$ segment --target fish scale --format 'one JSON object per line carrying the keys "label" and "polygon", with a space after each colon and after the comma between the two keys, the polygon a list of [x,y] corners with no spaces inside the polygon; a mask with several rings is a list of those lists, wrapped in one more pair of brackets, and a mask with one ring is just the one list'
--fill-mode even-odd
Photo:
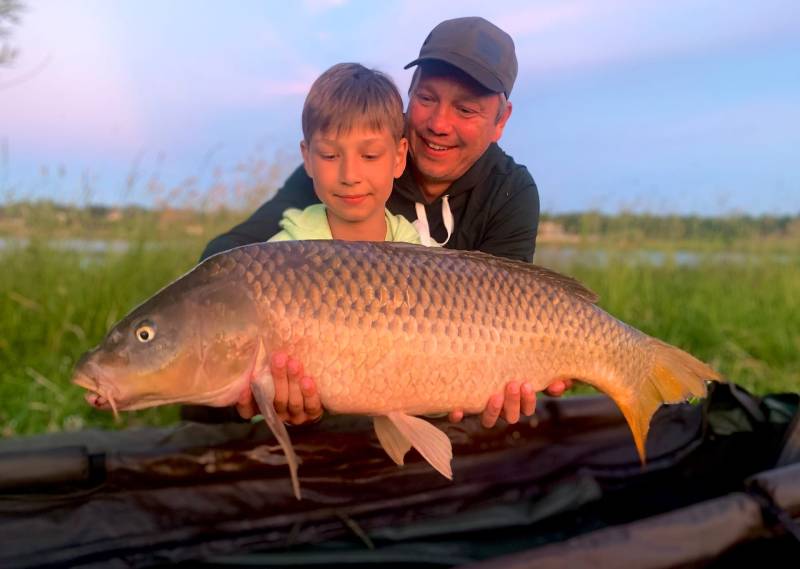
{"label": "fish scale", "polygon": [[[103,407],[107,398],[124,410],[178,401],[230,406],[250,384],[263,413],[288,455],[297,495],[299,491],[289,438],[271,406],[274,390],[268,367],[269,355],[280,350],[297,358],[315,382],[324,407],[331,412],[374,415],[379,440],[398,464],[412,445],[438,470],[449,477],[450,442],[433,426],[413,416],[460,410],[478,413],[509,380],[526,380],[539,392],[557,378],[579,378],[609,395],[618,404],[631,427],[638,452],[644,460],[644,443],[653,413],[662,404],[705,394],[705,380],[719,380],[719,375],[684,351],[652,338],[608,314],[596,305],[596,295],[573,279],[542,267],[483,254],[403,244],[333,241],[299,241],[248,245],[213,256],[142,304],[117,324],[104,342],[79,361],[74,381],[94,392],[92,403]],[[137,343],[136,331],[144,327],[157,334],[152,343]],[[125,341],[110,342],[113,335]]]}

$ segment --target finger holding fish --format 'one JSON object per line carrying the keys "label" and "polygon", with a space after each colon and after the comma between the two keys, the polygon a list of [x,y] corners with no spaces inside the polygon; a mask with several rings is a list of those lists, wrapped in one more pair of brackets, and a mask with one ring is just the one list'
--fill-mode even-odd
{"label": "finger holding fish", "polygon": [[243,389],[236,403],[236,409],[241,418],[248,420],[251,419],[258,414],[258,409],[255,403],[252,390],[252,387],[248,382]]}
{"label": "finger holding fish", "polygon": [[321,400],[315,384],[312,378],[308,376],[304,376],[300,382],[300,386],[303,398],[304,406],[304,412],[308,422],[315,422],[321,419],[323,414],[323,410]]}
{"label": "finger holding fish", "polygon": [[284,421],[288,420],[289,392],[289,383],[287,366],[289,358],[287,354],[283,352],[276,352],[271,358],[270,367],[275,387],[274,409],[279,418]]}
{"label": "finger holding fish", "polygon": [[300,425],[319,420],[323,413],[321,401],[313,379],[305,374],[302,362],[281,351],[274,354],[271,359],[271,371],[275,386],[274,408],[278,416],[283,422],[293,425]]}
{"label": "finger holding fish", "polygon": [[506,421],[510,424],[514,424],[518,422],[520,414],[520,387],[519,383],[515,381],[511,381],[506,385],[503,406],[503,415]]}
{"label": "finger holding fish", "polygon": [[304,372],[302,363],[295,359],[290,357],[286,365],[288,384],[288,392],[287,417],[280,417],[291,424],[301,424],[305,421],[304,404],[303,395],[300,386],[300,380],[303,376]]}
{"label": "finger holding fish", "polygon": [[528,417],[534,414],[535,411],[537,398],[536,393],[530,383],[524,382],[522,385],[520,390],[521,394],[521,412],[523,416]]}
{"label": "finger holding fish", "polygon": [[[518,384],[518,382],[510,382],[506,385],[502,403],[498,406],[498,401],[492,397],[488,400],[486,406],[481,413],[481,423],[487,428],[493,427],[502,414],[503,419],[510,424],[518,422],[520,416],[530,416],[535,412],[536,400],[536,393],[529,382],[523,382],[520,388],[512,388],[512,384]],[[453,423],[457,423],[464,419],[464,412],[461,407],[448,413],[448,420]]]}
{"label": "finger holding fish", "polygon": [[462,421],[464,417],[464,413],[463,409],[459,408],[449,412],[448,416],[448,420],[452,423],[458,423]]}
{"label": "finger holding fish", "polygon": [[554,381],[544,390],[547,394],[554,397],[558,397],[562,395],[573,387],[573,380],[565,378]]}
{"label": "finger holding fish", "polygon": [[481,424],[486,428],[493,428],[498,420],[503,409],[504,400],[503,393],[495,393],[490,398],[486,408],[481,415]]}

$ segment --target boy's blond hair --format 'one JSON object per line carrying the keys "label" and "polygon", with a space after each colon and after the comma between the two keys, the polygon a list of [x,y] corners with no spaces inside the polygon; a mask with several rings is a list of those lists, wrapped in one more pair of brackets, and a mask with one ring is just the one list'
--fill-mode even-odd
{"label": "boy's blond hair", "polygon": [[314,133],[321,132],[345,133],[357,125],[361,125],[376,131],[387,128],[397,142],[403,136],[404,128],[403,105],[401,95],[389,76],[376,70],[372,70],[356,63],[340,63],[330,68],[317,78],[311,87],[304,104],[302,115],[302,127],[305,142],[309,144]]}

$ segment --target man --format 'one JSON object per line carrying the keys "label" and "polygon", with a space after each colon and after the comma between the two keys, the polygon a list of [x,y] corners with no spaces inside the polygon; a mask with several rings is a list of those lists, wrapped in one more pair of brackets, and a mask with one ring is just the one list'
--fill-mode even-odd
{"label": "man", "polygon": [[[539,214],[539,200],[536,185],[525,167],[517,164],[496,145],[512,112],[512,103],[508,100],[517,74],[517,63],[513,41],[509,35],[482,18],[468,17],[444,21],[434,28],[422,46],[419,57],[405,67],[417,66],[409,92],[410,98],[407,113],[407,134],[409,141],[409,155],[405,172],[396,182],[387,206],[390,211],[415,222],[424,239],[426,226],[431,240],[453,249],[478,250],[508,258],[532,261]],[[263,205],[246,221],[211,241],[204,252],[203,257],[244,244],[266,240],[279,231],[278,220],[289,207],[302,208],[317,202],[312,182],[300,166],[289,178],[273,199]]]}
{"label": "man", "polygon": [[[533,258],[539,214],[538,190],[526,167],[517,164],[496,145],[512,113],[511,93],[518,69],[513,40],[507,33],[481,17],[465,17],[445,21],[436,26],[424,41],[418,58],[405,67],[416,67],[409,93],[406,126],[409,149],[406,170],[396,182],[386,208],[414,222],[424,245],[483,251],[494,255],[530,262]],[[240,245],[267,240],[279,230],[278,221],[287,208],[303,208],[317,201],[311,180],[301,168],[296,169],[273,199],[261,206],[249,219],[209,243],[202,258]],[[283,354],[275,354],[272,371],[276,384],[275,410],[289,423],[298,424],[319,418],[323,412],[312,379],[303,375],[302,365]],[[521,413],[533,414],[536,396],[529,384],[510,381],[505,393],[494,394],[482,416],[483,425],[493,426],[502,411],[507,422],[516,422]],[[255,413],[249,393],[244,393],[238,409],[245,418]],[[547,391],[556,396],[569,386],[568,382],[556,381]],[[456,409],[450,415],[451,420],[460,420],[464,413]]]}

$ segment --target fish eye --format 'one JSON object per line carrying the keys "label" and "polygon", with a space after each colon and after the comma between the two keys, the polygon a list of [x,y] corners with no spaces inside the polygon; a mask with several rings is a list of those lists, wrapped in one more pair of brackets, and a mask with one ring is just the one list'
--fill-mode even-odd
{"label": "fish eye", "polygon": [[151,341],[155,338],[156,334],[156,330],[154,325],[150,322],[144,321],[137,326],[135,331],[135,335],[138,340],[143,343],[147,343]]}

